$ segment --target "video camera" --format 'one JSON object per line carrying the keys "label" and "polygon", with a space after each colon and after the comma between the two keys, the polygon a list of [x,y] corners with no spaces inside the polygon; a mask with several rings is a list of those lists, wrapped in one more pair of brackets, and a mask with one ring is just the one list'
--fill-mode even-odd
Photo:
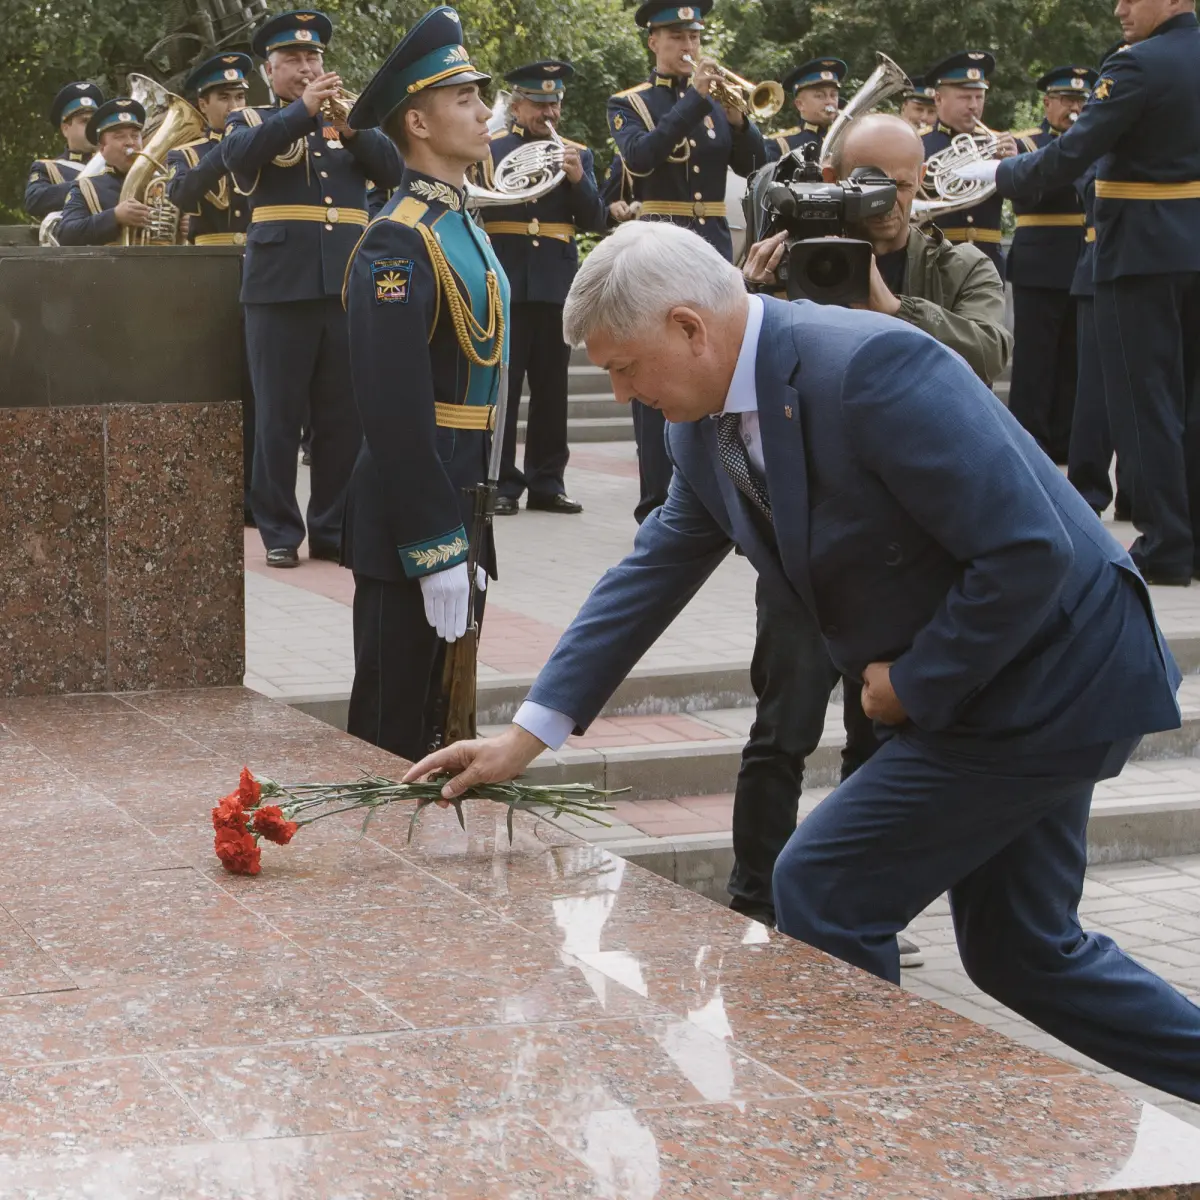
{"label": "video camera", "polygon": [[793,151],[772,170],[766,169],[751,193],[761,217],[754,241],[760,241],[784,229],[788,231],[785,254],[776,273],[790,300],[807,299],[820,303],[847,306],[868,301],[873,250],[870,242],[846,236],[846,227],[889,212],[896,203],[896,184],[876,167],[855,168],[849,180],[830,183],[823,181],[818,163],[819,147],[813,142],[803,147],[799,158]]}

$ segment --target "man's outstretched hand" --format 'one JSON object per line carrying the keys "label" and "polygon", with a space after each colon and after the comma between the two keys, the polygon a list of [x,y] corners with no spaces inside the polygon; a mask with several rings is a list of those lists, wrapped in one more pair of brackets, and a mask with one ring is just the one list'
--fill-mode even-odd
{"label": "man's outstretched hand", "polygon": [[463,795],[470,787],[483,784],[508,782],[520,775],[530,763],[546,748],[545,744],[515,723],[499,737],[461,741],[433,753],[414,765],[403,778],[404,783],[416,782],[431,776],[448,774],[452,776],[442,789],[442,805]]}

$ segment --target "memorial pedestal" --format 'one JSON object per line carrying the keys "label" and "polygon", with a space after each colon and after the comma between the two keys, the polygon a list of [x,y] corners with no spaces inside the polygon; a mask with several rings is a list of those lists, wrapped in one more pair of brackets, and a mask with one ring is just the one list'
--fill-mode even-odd
{"label": "memorial pedestal", "polygon": [[243,556],[238,251],[225,249],[8,249],[0,254],[0,694],[23,695],[239,684],[244,672]]}

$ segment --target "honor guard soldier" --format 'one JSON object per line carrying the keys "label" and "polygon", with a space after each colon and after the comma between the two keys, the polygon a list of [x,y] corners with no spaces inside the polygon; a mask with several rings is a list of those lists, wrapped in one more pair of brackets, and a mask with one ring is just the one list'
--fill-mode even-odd
{"label": "honor guard soldier", "polygon": [[[995,59],[991,54],[979,51],[964,51],[947,58],[926,72],[926,83],[933,87],[937,119],[933,128],[923,136],[926,159],[947,147],[957,134],[980,134],[989,78],[995,67]],[[1005,263],[1001,243],[1002,199],[994,194],[976,205],[947,215],[936,222],[948,241],[973,243],[990,256],[1004,279]],[[1015,143],[1010,134],[1002,134],[998,139],[997,156],[1016,154]]]}
{"label": "honor guard soldier", "polygon": [[[564,473],[569,456],[567,433],[569,348],[562,338],[562,307],[578,267],[577,230],[603,232],[608,224],[596,182],[591,150],[564,139],[564,180],[548,194],[525,204],[488,206],[484,212],[484,227],[509,280],[511,295],[509,386],[502,464],[495,509],[496,515],[516,514],[521,493],[528,491],[527,509],[560,513],[579,513],[583,507],[565,494]],[[481,163],[483,187],[493,188],[493,167],[524,142],[548,139],[559,123],[566,81],[574,75],[573,67],[565,61],[544,60],[513,69],[504,78],[512,87],[507,131],[492,140],[490,158]],[[523,472],[516,467],[516,438],[521,391],[527,375],[530,393]]]}
{"label": "honor guard soldier", "polygon": [[127,174],[142,146],[142,131],[145,121],[145,110],[136,100],[116,97],[95,109],[87,125],[87,136],[96,143],[106,166],[99,175],[77,177],[68,195],[56,236],[61,245],[111,245],[120,243],[124,227],[138,228],[148,224],[150,207],[135,199],[121,200],[121,191]]}
{"label": "honor guard soldier", "polygon": [[[466,211],[465,176],[469,167],[488,158],[490,109],[479,96],[479,85],[490,78],[472,66],[456,11],[443,5],[416,24],[375,75],[350,114],[351,127],[364,132],[381,126],[404,155],[407,165],[395,194],[367,230],[351,260],[346,287],[355,398],[365,433],[347,497],[345,561],[355,576],[354,621],[355,669],[347,727],[350,733],[409,759],[419,758],[431,739],[446,643],[461,637],[466,627],[468,535],[473,489],[485,479],[507,337],[508,282],[487,237]],[[481,564],[493,564],[492,547],[479,547]]]}
{"label": "honor guard soldier", "polygon": [[974,177],[994,176],[1000,196],[1029,198],[1068,185],[1097,162],[1094,253],[1095,315],[1107,404],[1117,456],[1131,486],[1132,518],[1140,534],[1130,553],[1148,583],[1187,587],[1200,560],[1200,448],[1194,432],[1198,425],[1195,348],[1200,344],[1200,44],[1194,0],[1143,0],[1139,4],[1119,3],[1116,10],[1127,45],[1108,58],[1077,123],[1038,151],[994,164],[976,164]]}
{"label": "honor guard soldier", "polygon": [[184,96],[195,103],[208,125],[202,138],[170,151],[166,159],[170,178],[166,189],[170,201],[188,217],[188,239],[195,245],[244,245],[250,211],[248,201],[234,189],[221,150],[227,118],[233,112],[245,108],[249,76],[254,64],[248,55],[237,53],[219,55],[197,66],[184,83]]}
{"label": "honor guard soldier", "polygon": [[[394,184],[402,169],[394,147],[380,131],[348,129],[339,106],[340,78],[324,69],[323,55],[332,35],[332,23],[321,11],[300,10],[269,18],[253,35],[252,50],[266,62],[266,77],[277,99],[275,107],[235,109],[228,118],[223,152],[238,191],[248,198],[250,214],[241,293],[257,414],[251,493],[253,512],[271,567],[296,567],[307,529],[309,558],[339,559],[345,487],[362,439],[351,395],[347,325],[340,292],[349,256],[367,221],[367,183]],[[311,493],[306,518],[301,515],[295,493],[301,426],[308,417],[313,431]]]}
{"label": "honor guard soldier", "polygon": [[846,63],[837,58],[822,58],[809,61],[790,71],[781,82],[784,89],[793,94],[793,103],[802,123],[766,140],[767,161],[777,161],[791,151],[810,143],[822,144],[830,126],[838,114],[841,83],[848,69]]}
{"label": "honor guard soldier", "polygon": [[103,94],[96,85],[84,82],[74,82],[63,88],[54,99],[50,112],[50,122],[63,136],[66,146],[56,158],[35,160],[31,167],[24,197],[24,208],[30,217],[40,221],[51,213],[62,210],[72,183],[92,156],[95,146],[88,140],[87,129],[91,117],[103,101]]}
{"label": "honor guard soldier", "polygon": [[935,89],[927,84],[923,75],[909,75],[909,86],[901,92],[899,115],[915,129],[922,137],[932,129],[937,119],[937,112],[934,99]]}
{"label": "honor guard soldier", "polygon": [[[640,202],[639,219],[664,220],[689,227],[731,260],[732,240],[726,217],[726,183],[729,168],[746,177],[767,161],[762,135],[743,113],[722,106],[709,97],[713,83],[719,76],[710,60],[701,59],[702,17],[710,10],[713,0],[680,6],[665,6],[661,0],[647,0],[636,11],[635,22],[648,32],[648,44],[656,64],[648,80],[608,99],[608,126],[633,184],[633,200]],[[638,450],[641,497],[634,515],[639,522],[665,501],[671,470],[664,443],[665,420],[660,412],[634,400],[632,414]]]}
{"label": "honor guard soldier", "polygon": [[[1070,290],[1084,244],[1085,216],[1080,198],[1073,184],[1045,193],[1030,201],[1013,200],[1016,229],[1007,262],[1007,278],[1013,289],[1014,336],[1015,340],[1009,406],[1013,414],[1056,464],[1067,464],[1076,388],[1077,364],[1076,306]],[[1081,111],[1099,74],[1089,67],[1062,66],[1045,73],[1036,85],[1043,94],[1044,118],[1039,128],[1015,134],[1019,152],[1034,152],[1070,129]]]}

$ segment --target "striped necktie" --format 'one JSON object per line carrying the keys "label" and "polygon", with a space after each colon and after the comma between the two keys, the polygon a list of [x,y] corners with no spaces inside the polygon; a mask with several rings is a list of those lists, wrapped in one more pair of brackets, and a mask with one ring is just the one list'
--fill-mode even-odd
{"label": "striped necktie", "polygon": [[717,437],[719,456],[722,465],[737,487],[759,510],[769,521],[771,517],[770,502],[764,482],[751,470],[746,448],[742,440],[740,413],[721,413],[717,419]]}

